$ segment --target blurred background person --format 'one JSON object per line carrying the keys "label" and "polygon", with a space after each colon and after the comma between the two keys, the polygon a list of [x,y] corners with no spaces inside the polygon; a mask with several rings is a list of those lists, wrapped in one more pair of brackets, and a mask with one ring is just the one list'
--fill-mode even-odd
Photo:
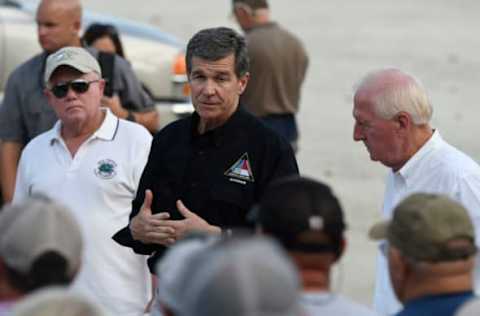
{"label": "blurred background person", "polygon": [[6,205],[0,213],[0,315],[9,315],[11,308],[27,294],[44,287],[53,286],[67,286],[73,281],[80,267],[83,250],[83,241],[79,225],[67,209],[63,206],[52,201],[45,197],[39,196],[25,199],[14,205]]}
{"label": "blurred background person", "polygon": [[311,179],[297,176],[293,176],[278,180],[269,186],[257,207],[252,210],[252,214],[256,219],[259,230],[264,233],[280,241],[298,267],[303,286],[301,303],[309,315],[371,316],[376,314],[367,308],[350,300],[335,292],[332,285],[332,268],[337,264],[344,252],[346,246],[345,231],[346,227],[343,211],[338,200],[327,185]]}
{"label": "blurred background person", "polygon": [[270,19],[270,10],[267,0],[232,0],[233,13],[238,23],[245,33],[250,61],[250,81],[241,97],[241,104],[249,111],[258,117],[267,125],[285,138],[292,146],[296,150],[298,146],[298,138],[299,134],[296,119],[296,115],[299,109],[301,90],[308,66],[308,56],[302,43],[296,36]]}
{"label": "blurred background person", "polygon": [[466,209],[459,203],[445,196],[436,194],[416,193],[403,200],[394,210],[392,219],[378,223],[371,228],[370,237],[376,240],[383,239],[388,242],[384,248],[389,267],[389,274],[393,289],[397,298],[403,305],[403,309],[394,315],[399,316],[453,316],[460,306],[475,297],[473,291],[474,283],[473,278],[477,249],[475,243],[475,230],[471,219]]}
{"label": "blurred background person", "polygon": [[[82,40],[85,45],[93,47],[99,51],[98,59],[102,69],[104,79],[106,79],[106,85],[104,94],[111,97],[113,93],[113,87],[110,83],[114,81],[114,69],[113,65],[114,61],[113,53],[127,60],[119,32],[115,26],[111,24],[93,23],[88,26],[83,35]],[[143,90],[153,99],[153,95],[145,85],[141,83]]]}
{"label": "blurred background person", "polygon": [[93,23],[88,26],[83,35],[82,39],[86,45],[91,46],[97,49],[98,51],[116,54],[126,59],[126,58],[120,36],[116,27],[110,24]]}
{"label": "blurred background person", "polygon": [[14,308],[10,316],[109,316],[101,308],[80,295],[72,293],[64,289],[58,288],[48,288],[31,295],[28,297]]}

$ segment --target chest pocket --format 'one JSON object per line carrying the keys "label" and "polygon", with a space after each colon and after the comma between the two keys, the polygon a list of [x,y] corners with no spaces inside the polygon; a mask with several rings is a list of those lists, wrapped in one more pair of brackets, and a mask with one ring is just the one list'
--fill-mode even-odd
{"label": "chest pocket", "polygon": [[254,202],[252,188],[248,185],[242,186],[244,185],[233,183],[225,183],[223,184],[218,184],[212,187],[210,191],[211,201],[211,205],[216,206],[210,210],[214,213],[211,214],[212,218],[211,220],[215,221],[217,225],[232,227],[246,226],[246,217],[250,209]]}

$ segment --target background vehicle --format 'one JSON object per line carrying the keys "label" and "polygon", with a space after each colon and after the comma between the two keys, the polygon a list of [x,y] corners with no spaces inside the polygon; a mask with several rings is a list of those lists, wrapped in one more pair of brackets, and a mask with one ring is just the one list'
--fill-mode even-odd
{"label": "background vehicle", "polygon": [[[126,53],[128,59],[140,80],[153,96],[160,114],[160,127],[175,119],[191,112],[193,108],[190,102],[184,57],[184,43],[173,36],[165,33],[152,26],[110,16],[97,14],[85,10],[83,20],[84,29],[91,23],[96,22],[112,24],[119,30]],[[35,19],[35,12],[39,1],[5,0],[0,0],[0,89],[2,95],[7,80],[11,72],[20,64],[41,51],[38,43]]]}

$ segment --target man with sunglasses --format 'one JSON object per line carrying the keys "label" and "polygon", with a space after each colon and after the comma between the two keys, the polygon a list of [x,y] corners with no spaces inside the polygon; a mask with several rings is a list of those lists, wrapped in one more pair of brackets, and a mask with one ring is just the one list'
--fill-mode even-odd
{"label": "man with sunglasses", "polygon": [[36,137],[25,147],[20,160],[13,203],[33,194],[42,193],[68,206],[82,227],[85,240],[85,251],[82,268],[72,288],[102,305],[113,315],[142,315],[150,292],[148,269],[145,256],[137,256],[130,250],[115,243],[110,237],[127,223],[133,199],[150,150],[151,135],[143,126],[116,117],[109,108],[100,107],[105,85],[98,62],[87,50],[77,47],[64,47],[47,58],[44,78],[46,87],[44,92],[59,119],[52,129]]}
{"label": "man with sunglasses", "polygon": [[[36,16],[38,28],[38,40],[43,52],[33,57],[15,69],[8,79],[2,106],[0,108],[0,138],[2,142],[0,153],[0,168],[3,197],[7,203],[12,198],[18,161],[23,147],[34,137],[50,129],[57,120],[57,116],[48,103],[47,97],[43,93],[44,89],[43,74],[45,67],[45,61],[48,55],[63,47],[70,46],[82,46],[79,35],[81,28],[82,8],[79,0],[42,0],[39,5]],[[120,57],[116,56],[114,62],[114,69],[115,79],[113,83],[114,97],[102,97],[102,104],[109,107],[116,116],[133,120],[153,131],[157,130],[158,118],[152,99],[146,94],[128,62]],[[99,52],[89,47],[90,52],[95,55]]]}

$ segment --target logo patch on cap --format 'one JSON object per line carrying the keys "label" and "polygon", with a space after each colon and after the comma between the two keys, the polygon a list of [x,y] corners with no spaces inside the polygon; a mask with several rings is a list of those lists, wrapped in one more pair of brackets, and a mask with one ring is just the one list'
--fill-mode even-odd
{"label": "logo patch on cap", "polygon": [[65,59],[69,59],[73,57],[73,52],[69,51],[63,51],[56,56],[55,57],[58,62]]}
{"label": "logo patch on cap", "polygon": [[244,181],[254,182],[254,179],[253,174],[251,169],[251,165],[249,160],[248,153],[244,153],[225,173],[226,176],[229,177],[233,178],[232,181],[235,181],[235,179],[240,180],[246,182]]}
{"label": "logo patch on cap", "polygon": [[94,172],[99,178],[106,179],[112,179],[116,174],[116,169],[117,165],[114,161],[109,159],[104,159],[106,160],[101,160],[97,163],[97,167]]}

